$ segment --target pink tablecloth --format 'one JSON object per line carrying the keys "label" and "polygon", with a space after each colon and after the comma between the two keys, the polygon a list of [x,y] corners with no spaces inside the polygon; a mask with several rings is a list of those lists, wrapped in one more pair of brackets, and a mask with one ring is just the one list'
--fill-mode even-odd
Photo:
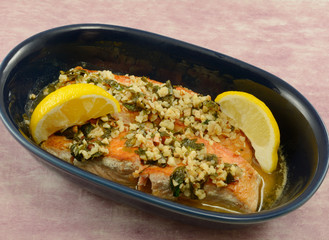
{"label": "pink tablecloth", "polygon": [[[256,0],[244,1],[225,0],[221,1],[179,0],[157,1],[147,0],[121,1],[83,0],[79,1],[61,0],[25,1],[12,0],[0,2],[0,59],[3,59],[14,46],[26,38],[38,32],[57,26],[76,23],[104,23],[132,27],[157,33],[195,44],[235,57],[264,69],[280,77],[298,89],[312,103],[328,127],[329,121],[329,107],[328,103],[329,83],[329,2],[321,0],[313,1],[281,1],[277,0],[265,1]],[[327,177],[312,199],[300,208],[290,214],[266,223],[250,227],[224,230],[208,229],[181,223],[145,213],[139,210],[98,197],[84,190],[41,165],[15,141],[0,122],[0,239],[232,239],[328,239],[329,233],[328,221],[329,209],[329,181]]]}

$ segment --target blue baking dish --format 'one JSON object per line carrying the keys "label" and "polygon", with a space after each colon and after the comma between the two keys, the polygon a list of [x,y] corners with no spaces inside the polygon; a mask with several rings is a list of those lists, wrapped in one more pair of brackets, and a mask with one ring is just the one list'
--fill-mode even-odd
{"label": "blue baking dish", "polygon": [[[1,93],[0,106],[2,121],[15,139],[41,162],[89,190],[110,199],[131,205],[159,215],[197,224],[215,225],[224,224],[248,224],[262,222],[284,215],[298,208],[311,198],[323,181],[328,169],[328,136],[325,126],[317,112],[304,96],[286,82],[267,72],[251,65],[223,54],[184,42],[140,30],[117,26],[97,24],[79,24],[55,28],[37,34],[24,41],[10,51],[1,64],[0,71],[0,89]],[[288,166],[288,181],[282,196],[272,209],[250,214],[237,214],[208,211],[161,199],[102,178],[80,169],[61,160],[46,152],[31,140],[29,130],[23,119],[29,94],[35,93],[58,78],[59,70],[67,70],[76,66],[82,66],[89,69],[108,69],[114,72],[145,76],[164,82],[169,79],[176,85],[182,85],[202,94],[208,94],[214,97],[221,92],[229,90],[237,90],[251,93],[266,103],[273,113],[281,131],[281,142]]]}

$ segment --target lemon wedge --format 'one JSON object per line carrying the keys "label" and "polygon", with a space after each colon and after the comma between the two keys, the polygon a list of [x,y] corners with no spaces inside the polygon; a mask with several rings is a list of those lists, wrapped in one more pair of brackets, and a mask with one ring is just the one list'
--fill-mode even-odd
{"label": "lemon wedge", "polygon": [[112,95],[102,88],[92,84],[86,84],[82,83],[80,84],[72,84],[58,89],[46,96],[36,107],[32,114],[30,124],[30,130],[33,138],[38,144],[48,138],[52,134],[59,130],[75,125],[80,125],[91,119],[103,116],[110,113],[120,112],[120,107],[119,103]]}
{"label": "lemon wedge", "polygon": [[248,93],[237,91],[229,91],[218,95],[214,101],[220,104],[222,112],[231,118],[234,119],[238,127],[243,131],[250,141],[255,151],[255,156],[259,164],[263,171],[270,173],[276,169],[278,160],[278,150],[280,143],[280,134],[278,125],[270,109],[260,100],[254,96]]}

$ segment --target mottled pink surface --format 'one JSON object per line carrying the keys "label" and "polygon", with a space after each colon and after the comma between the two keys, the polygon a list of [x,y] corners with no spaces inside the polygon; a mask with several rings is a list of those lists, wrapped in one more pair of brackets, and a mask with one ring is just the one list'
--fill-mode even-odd
{"label": "mottled pink surface", "polygon": [[[73,23],[104,23],[132,27],[157,33],[195,44],[235,57],[264,69],[280,77],[299,90],[312,103],[328,127],[329,121],[329,108],[328,104],[329,82],[329,1],[259,1],[255,0],[243,1],[188,0],[182,1],[175,0],[161,1],[141,0],[127,1],[83,0],[79,1],[69,0],[48,0],[38,1],[0,0],[0,59],[4,58],[13,47],[26,38],[36,33],[50,28]],[[328,239],[329,231],[328,223],[329,207],[329,181],[327,177],[312,199],[296,211],[267,223],[243,228],[229,229],[207,229],[176,222],[98,197],[82,189],[39,163],[24,149],[20,146],[0,122],[0,239],[224,239]]]}

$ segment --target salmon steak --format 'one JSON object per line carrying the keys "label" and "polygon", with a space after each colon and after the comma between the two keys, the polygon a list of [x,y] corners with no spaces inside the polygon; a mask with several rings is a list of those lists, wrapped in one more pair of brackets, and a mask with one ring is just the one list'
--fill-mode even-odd
{"label": "salmon steak", "polygon": [[237,128],[234,121],[221,112],[220,105],[212,100],[210,96],[204,96],[181,86],[173,86],[169,80],[164,83],[158,82],[145,77],[139,77],[131,75],[117,75],[108,70],[100,71],[88,70],[81,67],[76,67],[65,72],[61,71],[58,80],[44,89],[43,93],[46,95],[55,90],[70,84],[81,83],[90,83],[104,88],[118,100],[121,108],[121,112],[90,120],[84,124],[70,127],[59,131],[50,136],[40,144],[42,148],[59,158],[89,172],[109,180],[114,181],[158,197],[174,201],[196,201],[208,203],[218,203],[222,206],[243,213],[252,213],[260,210],[261,200],[262,177],[255,169],[252,164],[254,160],[254,151],[249,141],[242,131]]}

